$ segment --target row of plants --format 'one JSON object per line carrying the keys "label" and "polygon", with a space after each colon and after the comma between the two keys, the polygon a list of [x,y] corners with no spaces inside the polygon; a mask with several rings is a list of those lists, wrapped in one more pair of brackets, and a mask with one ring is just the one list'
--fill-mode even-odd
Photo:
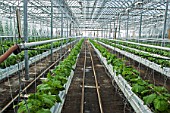
{"label": "row of plants", "polygon": [[163,50],[150,47],[143,46],[134,44],[132,44],[125,42],[118,41],[112,40],[108,40],[116,44],[118,44],[123,45],[128,47],[137,49],[148,52],[161,55],[163,56],[170,57],[170,52],[166,50]]}
{"label": "row of plants", "polygon": [[50,110],[51,107],[57,102],[61,102],[61,100],[59,96],[58,95],[60,91],[64,90],[64,84],[67,83],[67,80],[71,72],[72,69],[73,71],[72,67],[76,62],[77,56],[79,53],[81,49],[81,46],[84,40],[82,38],[75,46],[71,51],[67,58],[60,62],[58,66],[54,67],[56,68],[49,72],[48,71],[47,77],[48,78],[41,83],[43,84],[38,85],[37,88],[37,92],[30,95],[26,101],[21,101],[17,106],[19,107],[18,112],[19,113],[51,113]]}
{"label": "row of plants", "polygon": [[138,71],[131,66],[126,66],[125,63],[126,61],[123,59],[117,58],[116,55],[115,55],[111,53],[104,47],[95,42],[96,41],[90,40],[91,43],[99,50],[103,57],[105,57],[107,61],[107,63],[112,65],[113,67],[113,71],[116,71],[116,74],[117,76],[120,75],[129,83],[132,88],[132,91],[142,99],[146,105],[152,109],[155,113],[170,113],[170,94],[166,88],[162,86],[157,86],[153,84],[148,80],[143,80],[140,76],[140,75],[139,71]]}
{"label": "row of plants", "polygon": [[164,59],[157,57],[155,57],[151,55],[148,53],[146,53],[138,51],[123,47],[121,45],[114,43],[111,42],[111,41],[104,39],[102,39],[98,40],[104,43],[112,46],[120,49],[121,50],[127,51],[128,52],[139,56],[148,60],[157,64],[161,65],[161,67],[170,67],[170,60]]}
{"label": "row of plants", "polygon": [[[5,61],[0,64],[0,68],[1,68],[3,69],[12,65],[14,65],[18,62],[16,61],[23,61],[24,59],[24,51],[23,51],[19,54],[15,55],[13,54],[9,56],[6,60],[7,61]],[[35,50],[28,50],[28,52],[29,58],[35,56],[39,54],[41,54],[46,51],[47,51],[51,48],[51,44],[42,44],[44,45],[34,47]],[[53,42],[53,48],[57,48],[58,47],[62,45],[60,44],[64,44],[67,43],[67,40],[61,40],[63,41]],[[68,42],[70,42],[74,39],[69,39]]]}

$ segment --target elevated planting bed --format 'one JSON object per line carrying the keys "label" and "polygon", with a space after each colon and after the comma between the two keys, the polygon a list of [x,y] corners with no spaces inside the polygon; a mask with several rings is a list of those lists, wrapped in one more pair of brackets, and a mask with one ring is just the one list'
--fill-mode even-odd
{"label": "elevated planting bed", "polygon": [[101,60],[111,75],[112,79],[114,80],[121,90],[131,105],[135,111],[137,113],[150,113],[155,112],[162,113],[166,113],[170,112],[169,107],[170,109],[170,105],[169,98],[170,100],[170,95],[168,91],[165,87],[161,86],[156,86],[148,81],[149,80],[144,80],[139,76],[139,72],[132,67],[131,66],[127,66],[125,65],[124,60],[118,58],[117,59],[115,55],[111,53],[105,48],[94,41],[92,40],[90,40],[92,45],[96,52],[98,56]]}
{"label": "elevated planting bed", "polygon": [[71,51],[68,57],[61,62],[60,62],[58,66],[57,66],[47,74],[47,78],[42,81],[42,84],[38,85],[37,88],[37,92],[29,95],[29,96],[25,103],[25,101],[20,102],[18,105],[19,106],[18,113],[28,112],[28,110],[32,113],[36,112],[37,113],[57,113],[61,112],[62,107],[65,99],[65,95],[66,95],[71,82],[72,78],[74,74],[73,70],[74,70],[76,65],[77,59],[78,58],[82,43],[83,43],[83,39],[77,43]]}
{"label": "elevated planting bed", "polygon": [[[20,70],[22,70],[25,66],[25,61],[23,61],[17,64],[13,65],[11,65],[11,66],[4,69],[0,69],[0,80],[2,80],[2,79],[15,73]],[[30,65],[46,57],[51,54],[51,50],[47,50],[49,51],[44,52],[41,54],[34,56],[30,58],[29,59],[29,65]],[[63,45],[62,48],[60,47],[59,47],[55,49],[53,49],[53,53],[63,48],[66,47],[66,46],[71,44],[75,42],[77,40],[74,41]]]}
{"label": "elevated planting bed", "polygon": [[125,51],[123,50],[121,50],[118,48],[111,46],[99,41],[98,43],[102,44],[102,45],[118,52],[126,56],[127,57],[128,57],[146,66],[157,71],[158,72],[159,72],[164,75],[168,77],[170,77],[170,68],[168,67],[162,67],[162,66],[148,60],[139,56],[133,54]]}

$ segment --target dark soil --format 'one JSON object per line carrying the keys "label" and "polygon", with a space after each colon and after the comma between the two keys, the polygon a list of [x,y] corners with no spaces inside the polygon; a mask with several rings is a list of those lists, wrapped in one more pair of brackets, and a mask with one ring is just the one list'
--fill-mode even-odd
{"label": "dark soil", "polygon": [[[106,72],[107,72],[94,51],[92,48],[90,48],[92,55],[94,63],[94,64],[99,86],[99,90],[101,98],[102,104],[103,109],[104,113],[131,113],[133,112],[132,107],[129,106],[129,104],[125,98],[122,93],[117,90],[117,86],[115,85],[113,86],[111,80]],[[77,63],[77,67],[76,67],[72,82],[68,91],[64,105],[62,111],[62,113],[80,113],[81,101],[81,94],[82,86],[81,88],[83,74],[84,58],[85,58],[84,53],[84,46],[86,45],[83,45],[83,48],[80,54],[80,56]],[[92,69],[92,66],[90,57],[89,50],[87,50],[87,53],[86,58],[87,56],[86,66],[85,73],[86,71],[85,78],[85,88],[84,107],[84,113],[100,113],[99,105],[98,103],[98,99],[95,86],[94,77]]]}

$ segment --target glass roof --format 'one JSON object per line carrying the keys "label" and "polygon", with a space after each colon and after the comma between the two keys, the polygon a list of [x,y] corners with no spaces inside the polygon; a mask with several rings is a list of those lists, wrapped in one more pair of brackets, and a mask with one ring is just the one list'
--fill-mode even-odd
{"label": "glass roof", "polygon": [[[121,19],[122,23],[125,23],[125,24],[120,25],[123,26],[127,23],[124,22],[129,21],[128,25],[129,24],[133,29],[133,25],[138,26],[140,22],[140,18],[142,14],[142,16],[143,24],[147,24],[143,26],[145,26],[155,21],[162,23],[164,19],[164,17],[166,6],[166,0],[113,0],[53,0],[53,11],[54,17],[53,15],[54,26],[58,26],[62,23],[60,23],[61,19],[61,13],[64,13],[63,18],[65,24],[67,21],[75,23],[75,27],[82,28],[86,27],[99,29],[97,28],[106,27],[109,23],[113,24],[114,22],[118,22],[118,19]],[[40,21],[45,24],[50,22],[51,12],[51,1],[49,0],[28,0],[28,15],[29,21],[33,21],[39,23]],[[0,0],[0,13],[3,17],[12,18],[16,18],[15,12],[17,8],[20,9],[21,14],[21,18],[23,18],[23,0]],[[168,13],[169,15],[170,13],[170,3],[169,6]],[[170,16],[168,15],[168,19],[170,19]],[[125,28],[127,27],[122,27]],[[128,19],[129,16],[129,20]]]}

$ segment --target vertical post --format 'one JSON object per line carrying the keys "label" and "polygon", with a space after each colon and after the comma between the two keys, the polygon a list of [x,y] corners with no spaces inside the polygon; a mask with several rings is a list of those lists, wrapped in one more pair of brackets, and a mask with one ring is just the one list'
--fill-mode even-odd
{"label": "vertical post", "polygon": [[[141,34],[142,22],[142,13],[141,11],[140,20],[140,24],[139,29],[139,33],[138,44],[139,42],[140,37],[141,39]],[[141,6],[143,9],[143,4]],[[143,3],[143,0],[142,1]]]}
{"label": "vertical post", "polygon": [[71,23],[73,22],[70,22],[69,31],[69,36],[71,36]]}
{"label": "vertical post", "polygon": [[98,30],[100,29],[97,29],[97,35],[96,35],[98,39]]}
{"label": "vertical post", "polygon": [[103,38],[105,38],[105,29],[103,27]]}
{"label": "vertical post", "polygon": [[165,46],[165,40],[164,42],[165,37],[166,27],[167,16],[168,8],[169,0],[166,0],[166,6],[164,18],[164,26],[163,30],[162,37],[163,40],[161,41],[163,41],[162,46]]}
{"label": "vertical post", "polygon": [[47,33],[46,31],[47,34],[46,35],[49,39],[49,35],[48,26],[48,21],[46,27],[47,25]]}
{"label": "vertical post", "polygon": [[109,24],[107,24],[106,32],[107,30],[106,35],[108,39],[109,37]]}
{"label": "vertical post", "polygon": [[67,38],[69,35],[69,30],[68,32],[69,24],[67,19]]}
{"label": "vertical post", "polygon": [[108,37],[108,25],[107,25],[105,30],[106,38]]}
{"label": "vertical post", "polygon": [[13,41],[13,37],[14,39],[13,34],[12,23],[11,10],[11,6],[10,9],[10,31],[9,29],[10,33],[11,37],[12,36],[10,40],[12,43]]}
{"label": "vertical post", "polygon": [[43,36],[42,35],[43,30],[42,30],[41,26],[42,28],[42,24],[40,20],[40,28],[41,28],[40,31],[41,29],[40,36],[40,40]]}
{"label": "vertical post", "polygon": [[61,12],[61,38],[63,38],[63,24],[64,26],[63,19],[63,12]]}
{"label": "vertical post", "polygon": [[127,24],[127,29],[126,38],[125,38],[127,41],[128,37],[128,30],[129,18],[129,11],[128,11]]}
{"label": "vertical post", "polygon": [[[27,15],[27,7],[28,1],[26,0],[24,0],[24,42],[28,42],[28,28]],[[29,80],[29,69],[28,56],[29,58],[28,54],[28,50],[24,50],[25,66],[25,80]]]}
{"label": "vertical post", "polygon": [[[115,38],[115,21],[114,20],[113,31],[112,32],[113,32],[113,38]],[[114,32],[113,31],[114,31]]]}
{"label": "vertical post", "polygon": [[[69,27],[68,18],[67,20],[67,40],[66,45],[67,43],[68,44],[69,40],[68,38],[69,36],[69,29],[68,31]],[[67,50],[68,49],[68,45],[67,46]]]}
{"label": "vertical post", "polygon": [[104,35],[106,39],[107,37],[107,25],[104,30]]}
{"label": "vertical post", "polygon": [[102,26],[101,32],[101,36],[103,39],[103,28]]}
{"label": "vertical post", "polygon": [[[51,39],[53,39],[53,0],[51,0]],[[51,63],[53,60],[53,42],[51,42]]]}
{"label": "vertical post", "polygon": [[119,14],[119,23],[118,30],[119,30],[118,34],[118,38],[120,38],[120,30],[121,20],[121,16]]}
{"label": "vertical post", "polygon": [[106,38],[106,28],[104,28],[104,38]]}
{"label": "vertical post", "polygon": [[104,36],[106,39],[106,28],[104,28]]}
{"label": "vertical post", "polygon": [[58,36],[57,25],[55,29],[56,29],[56,36],[58,39]]}
{"label": "vertical post", "polygon": [[[63,20],[63,12],[61,10],[61,38],[63,38],[63,23],[64,25]],[[61,40],[60,51],[60,59],[62,56],[62,50],[63,40]]]}
{"label": "vertical post", "polygon": [[109,23],[107,26],[107,38],[109,38]]}
{"label": "vertical post", "polygon": [[[14,17],[14,38],[13,42],[16,42],[17,44],[17,41],[16,38],[17,40],[16,35],[16,22]],[[1,37],[1,39],[2,39],[2,38]]]}
{"label": "vertical post", "polygon": [[[68,40],[69,35],[69,23],[67,18],[67,40],[66,45],[67,43],[68,45],[69,39]],[[67,50],[69,46],[67,45],[67,46]]]}
{"label": "vertical post", "polygon": [[111,28],[111,23],[110,21],[110,25],[109,34],[109,38],[111,38],[112,29]]}
{"label": "vertical post", "polygon": [[75,28],[74,23],[72,24],[73,28],[72,26],[73,30],[72,29],[73,32],[73,36],[75,36]]}
{"label": "vertical post", "polygon": [[142,21],[142,14],[141,12],[140,18],[140,22],[139,31],[139,35],[138,42],[139,44],[139,40],[141,37],[141,33]]}

